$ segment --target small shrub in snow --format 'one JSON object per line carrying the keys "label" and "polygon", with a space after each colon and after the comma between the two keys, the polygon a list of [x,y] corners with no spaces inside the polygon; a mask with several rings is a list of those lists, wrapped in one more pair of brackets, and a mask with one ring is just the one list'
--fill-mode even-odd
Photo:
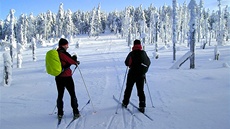
{"label": "small shrub in snow", "polygon": [[3,75],[3,86],[10,86],[11,85],[12,77],[12,63],[10,54],[7,52],[6,51],[3,55],[4,64]]}
{"label": "small shrub in snow", "polygon": [[227,63],[223,63],[223,67],[226,68],[230,68],[230,65]]}
{"label": "small shrub in snow", "polygon": [[218,46],[216,44],[214,51],[214,60],[219,60],[220,53],[218,49]]}

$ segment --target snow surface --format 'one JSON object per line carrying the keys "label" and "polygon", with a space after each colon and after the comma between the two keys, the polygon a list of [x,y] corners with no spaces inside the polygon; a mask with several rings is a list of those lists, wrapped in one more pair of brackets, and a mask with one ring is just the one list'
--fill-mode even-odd
{"label": "snow surface", "polygon": [[[155,108],[152,107],[147,88],[145,90],[147,102],[146,113],[155,120],[151,121],[130,105],[128,106],[136,115],[140,120],[129,114],[126,110],[118,109],[118,114],[115,114],[117,104],[113,99],[113,95],[119,98],[125,74],[126,68],[124,61],[130,50],[126,43],[125,39],[120,39],[113,35],[102,35],[97,40],[84,36],[80,36],[74,41],[81,41],[79,49],[74,48],[75,44],[70,44],[69,53],[76,52],[81,63],[80,68],[90,95],[92,99],[90,104],[86,106],[81,113],[82,117],[71,125],[69,129],[166,129],[230,129],[230,71],[229,67],[230,61],[230,45],[223,46],[219,46],[220,56],[220,61],[213,60],[214,56],[214,46],[206,46],[206,49],[201,49],[198,45],[196,51],[195,69],[189,69],[189,60],[179,69],[169,69],[173,65],[172,58],[172,48],[164,49],[160,49],[158,59],[153,58],[154,45],[146,45],[146,50],[150,58],[152,63],[147,74],[147,80]],[[53,129],[57,128],[57,121],[56,114],[50,115],[54,109],[56,102],[57,92],[54,77],[47,74],[45,70],[45,53],[54,47],[38,47],[36,51],[37,57],[37,62],[33,61],[31,49],[23,52],[23,57],[22,68],[16,68],[16,63],[14,60],[12,83],[10,87],[0,86],[0,129]],[[87,92],[78,69],[77,68],[73,76],[75,83],[75,89],[79,103],[79,110],[89,99]],[[59,129],[64,128],[72,118],[72,112],[69,95],[66,90],[64,98],[64,106],[65,116]],[[190,49],[182,45],[180,45],[176,54],[178,60]],[[138,105],[138,99],[135,86],[131,98],[132,102]],[[1,50],[0,67],[3,70],[3,53]],[[1,70],[0,77],[2,78],[3,74]]]}

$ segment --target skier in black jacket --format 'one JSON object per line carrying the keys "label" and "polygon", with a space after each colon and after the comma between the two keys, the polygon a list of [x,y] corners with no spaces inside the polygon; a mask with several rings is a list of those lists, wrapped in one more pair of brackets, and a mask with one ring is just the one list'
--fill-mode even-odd
{"label": "skier in black jacket", "polygon": [[129,101],[134,84],[135,82],[136,84],[139,100],[139,111],[144,112],[145,110],[146,103],[145,102],[144,83],[145,79],[145,75],[148,70],[149,66],[151,63],[149,58],[144,50],[142,50],[142,48],[140,40],[135,40],[134,43],[134,47],[133,45],[132,50],[128,55],[125,61],[125,65],[129,67],[130,68],[128,73],[126,87],[124,94],[124,98],[122,102],[122,106],[126,108],[129,103]]}

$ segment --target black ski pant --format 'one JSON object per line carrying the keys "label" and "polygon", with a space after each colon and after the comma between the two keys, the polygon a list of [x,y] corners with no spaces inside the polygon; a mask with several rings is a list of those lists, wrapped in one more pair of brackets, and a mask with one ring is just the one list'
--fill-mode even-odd
{"label": "black ski pant", "polygon": [[71,106],[73,110],[74,113],[78,111],[78,103],[75,92],[74,83],[72,76],[66,77],[62,77],[56,76],[58,77],[55,77],[57,88],[58,93],[57,102],[58,114],[63,114],[63,103],[64,105],[63,99],[65,88],[66,88],[69,93],[71,100]]}
{"label": "black ski pant", "polygon": [[134,84],[136,83],[136,86],[139,99],[139,107],[144,107],[146,106],[145,101],[144,85],[144,81],[145,77],[144,75],[134,75],[129,72],[128,75],[127,79],[126,88],[124,94],[123,104],[127,105],[129,104],[129,100],[131,95]]}

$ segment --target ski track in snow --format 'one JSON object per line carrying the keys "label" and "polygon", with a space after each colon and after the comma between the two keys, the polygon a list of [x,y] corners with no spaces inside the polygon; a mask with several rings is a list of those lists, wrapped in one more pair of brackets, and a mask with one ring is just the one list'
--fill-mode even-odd
{"label": "ski track in snow", "polygon": [[125,129],[127,126],[126,124],[127,122],[125,111],[126,110],[122,108],[122,113],[123,125]]}
{"label": "ski track in snow", "polygon": [[[116,63],[120,60],[117,61],[111,53],[112,53],[111,48],[113,48],[116,44],[113,47],[111,41],[108,46],[105,47],[104,53],[106,53],[109,55],[105,56],[105,60],[112,62],[111,68],[110,69],[114,70],[114,72],[117,77],[117,82],[115,79],[117,85],[117,89],[121,89],[124,79],[123,79],[124,77],[121,78],[119,75],[121,75],[125,76],[123,71],[122,74],[120,74],[118,68],[119,66],[121,66]],[[135,122],[134,120],[136,116],[135,117],[129,113],[127,115],[127,111],[126,110],[122,108],[121,110],[122,114],[122,118],[123,128],[128,128],[129,125],[130,127],[130,129],[134,129],[135,127]],[[106,129],[110,129],[115,126],[110,126],[112,125],[114,120],[118,114],[114,114],[116,115],[112,115],[110,119],[106,128]],[[107,74],[106,77],[106,87],[110,87],[109,86],[111,82],[115,83],[114,82],[109,80],[110,79],[115,77],[110,77],[111,74]],[[107,72],[105,73],[109,73],[109,67],[106,67]],[[125,84],[124,82],[123,88],[125,88]],[[119,105],[119,108],[121,108],[121,105]],[[122,91],[122,95],[123,93],[125,91]],[[121,100],[122,98],[124,96],[121,96]],[[119,92],[121,92],[120,90]],[[123,61],[122,62],[123,64]]]}
{"label": "ski track in snow", "polygon": [[76,120],[70,125],[73,125],[68,128],[69,129],[75,129],[78,128],[76,129],[80,128],[84,128],[84,119],[86,118],[82,117],[80,117]]}
{"label": "ski track in snow", "polygon": [[[102,48],[100,48],[96,49],[96,50],[98,57],[96,57],[101,59],[105,65],[106,64],[108,65],[105,67],[100,67],[97,69],[92,69],[92,73],[99,71],[106,71],[105,74],[101,74],[97,80],[98,80],[97,82],[87,83],[87,84],[96,86],[96,87],[100,89],[100,93],[93,92],[93,94],[97,95],[98,93],[98,96],[92,100],[96,101],[96,105],[103,105],[108,102],[104,102],[106,99],[105,100],[104,96],[113,96],[107,91],[114,89],[118,89],[117,92],[120,92],[121,85],[120,87],[121,82],[119,81],[123,81],[123,77],[120,80],[120,76],[125,76],[124,75],[124,73],[122,71],[120,72],[117,67],[117,62],[119,62],[119,60],[115,59],[114,58],[110,53],[114,52],[110,49],[116,45],[111,43],[113,41],[110,41],[107,45]],[[113,116],[112,116],[108,122],[107,124],[106,122],[100,123],[107,126],[107,128],[111,128],[111,124],[113,124],[113,120],[117,117]],[[86,118],[91,116],[85,116],[85,120]],[[127,122],[123,122],[124,125]],[[111,73],[115,73],[116,74],[111,74]],[[103,41],[101,42],[105,42],[107,41]],[[94,91],[96,90],[92,90],[90,91]],[[121,72],[120,73],[120,74],[117,73]],[[119,128],[119,127],[120,126],[116,127]],[[124,65],[123,63],[122,65]],[[86,81],[88,81],[87,79]],[[97,89],[96,91],[98,91]],[[114,111],[115,113],[115,110]]]}
{"label": "ski track in snow", "polygon": [[111,125],[116,115],[115,114],[111,116],[108,123],[107,124],[106,129],[110,129],[111,127]]}

